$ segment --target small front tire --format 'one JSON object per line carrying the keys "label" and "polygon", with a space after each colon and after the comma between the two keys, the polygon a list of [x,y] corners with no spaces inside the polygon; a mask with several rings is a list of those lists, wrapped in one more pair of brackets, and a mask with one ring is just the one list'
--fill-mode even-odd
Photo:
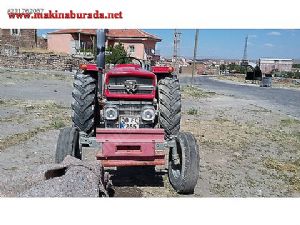
{"label": "small front tire", "polygon": [[176,136],[176,141],[177,151],[179,158],[179,162],[177,165],[172,159],[172,151],[170,151],[169,156],[169,161],[168,170],[169,180],[171,184],[176,191],[181,194],[194,194],[194,189],[197,183],[199,175],[199,165],[200,161],[199,152],[199,147],[195,138],[191,133],[181,132]]}
{"label": "small front tire", "polygon": [[80,159],[82,158],[81,149],[79,145],[79,132],[78,128],[74,127],[67,127],[62,129],[61,128],[59,135],[56,150],[55,159],[55,163],[61,163],[67,155],[73,156],[74,157]]}

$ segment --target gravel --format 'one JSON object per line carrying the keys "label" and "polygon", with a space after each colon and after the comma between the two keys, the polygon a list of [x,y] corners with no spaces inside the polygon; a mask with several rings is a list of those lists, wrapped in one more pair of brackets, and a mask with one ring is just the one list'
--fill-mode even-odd
{"label": "gravel", "polygon": [[82,161],[68,155],[61,164],[52,164],[40,167],[36,172],[36,174],[39,174],[39,179],[34,180],[41,180],[28,190],[24,192],[19,195],[21,197],[101,197],[108,196],[103,180],[104,180],[102,167],[101,167],[99,162],[96,161],[92,162],[86,162]]}

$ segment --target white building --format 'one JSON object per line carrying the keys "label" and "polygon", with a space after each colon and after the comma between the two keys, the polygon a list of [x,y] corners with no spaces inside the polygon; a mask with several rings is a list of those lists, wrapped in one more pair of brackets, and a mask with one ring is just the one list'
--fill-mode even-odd
{"label": "white building", "polygon": [[292,70],[293,60],[294,59],[289,59],[271,58],[260,58],[259,61],[260,68],[263,74],[269,74],[273,72],[273,71],[284,72],[282,71],[289,72]]}

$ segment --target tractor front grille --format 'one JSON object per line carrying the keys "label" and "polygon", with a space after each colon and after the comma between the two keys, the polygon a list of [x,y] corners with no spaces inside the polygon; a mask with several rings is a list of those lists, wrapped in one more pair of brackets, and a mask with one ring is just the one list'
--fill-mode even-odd
{"label": "tractor front grille", "polygon": [[141,77],[139,77],[131,75],[132,76],[113,76],[109,78],[109,82],[106,86],[106,87],[111,93],[130,94],[150,94],[153,92],[154,88],[153,82],[153,78]]}
{"label": "tractor front grille", "polygon": [[118,107],[119,115],[120,116],[130,116],[128,115],[135,116],[140,116],[141,112],[143,107],[147,105],[153,105],[153,103],[152,102],[136,101],[111,101],[110,103],[117,106]]}

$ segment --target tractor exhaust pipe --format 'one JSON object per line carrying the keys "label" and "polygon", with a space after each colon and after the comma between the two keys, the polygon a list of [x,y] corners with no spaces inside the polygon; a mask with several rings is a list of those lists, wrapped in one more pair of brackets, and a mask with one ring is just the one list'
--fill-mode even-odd
{"label": "tractor exhaust pipe", "polygon": [[97,43],[97,52],[96,63],[99,70],[98,75],[98,93],[102,94],[103,77],[105,66],[105,51],[106,35],[107,29],[97,29],[96,36],[97,34],[97,39],[96,37]]}

